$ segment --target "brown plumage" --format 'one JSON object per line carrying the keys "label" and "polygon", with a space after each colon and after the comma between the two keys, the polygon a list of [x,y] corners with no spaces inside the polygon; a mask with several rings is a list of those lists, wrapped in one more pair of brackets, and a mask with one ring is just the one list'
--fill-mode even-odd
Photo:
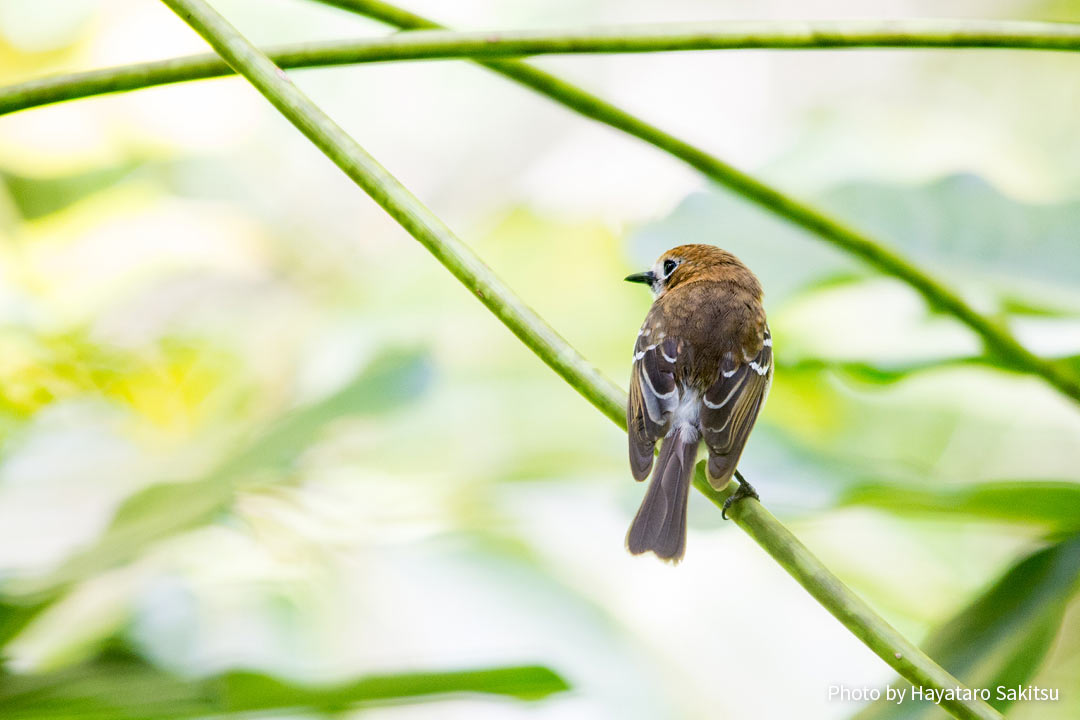
{"label": "brown plumage", "polygon": [[714,488],[723,488],[731,479],[751,429],[768,392],[772,377],[772,341],[762,304],[762,289],[755,275],[733,255],[713,246],[696,244],[676,247],[664,253],[651,271],[630,276],[626,280],[649,283],[656,297],[636,340],[627,414],[632,475],[640,482],[650,475],[656,441],[663,440],[647,493],[627,535],[627,545],[634,555],[649,551],[666,560],[679,561],[685,550],[687,496],[699,444],[703,440],[709,452],[708,477]]}

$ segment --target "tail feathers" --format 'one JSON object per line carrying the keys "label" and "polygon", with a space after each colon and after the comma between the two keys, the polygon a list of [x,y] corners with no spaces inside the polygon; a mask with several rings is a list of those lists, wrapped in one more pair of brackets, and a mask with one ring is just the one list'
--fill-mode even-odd
{"label": "tail feathers", "polygon": [[681,429],[664,440],[644,499],[632,523],[627,536],[627,544],[631,553],[636,554],[652,551],[660,558],[677,562],[682,558],[685,549],[687,504],[690,484],[698,446],[698,436],[692,429]]}

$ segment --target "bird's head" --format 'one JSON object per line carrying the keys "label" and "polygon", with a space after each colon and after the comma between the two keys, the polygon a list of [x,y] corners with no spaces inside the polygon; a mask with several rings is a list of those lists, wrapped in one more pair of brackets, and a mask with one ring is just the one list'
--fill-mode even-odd
{"label": "bird's head", "polygon": [[650,270],[626,276],[625,281],[648,284],[657,298],[676,287],[698,281],[733,282],[758,287],[757,280],[745,265],[729,252],[711,245],[701,244],[688,244],[673,248],[663,253]]}

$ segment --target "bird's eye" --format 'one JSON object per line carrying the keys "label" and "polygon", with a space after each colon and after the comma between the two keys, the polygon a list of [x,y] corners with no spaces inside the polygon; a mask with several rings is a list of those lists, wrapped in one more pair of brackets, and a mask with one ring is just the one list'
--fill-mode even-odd
{"label": "bird's eye", "polygon": [[665,277],[669,276],[675,270],[678,265],[677,261],[672,259],[664,260],[663,267],[663,272]]}

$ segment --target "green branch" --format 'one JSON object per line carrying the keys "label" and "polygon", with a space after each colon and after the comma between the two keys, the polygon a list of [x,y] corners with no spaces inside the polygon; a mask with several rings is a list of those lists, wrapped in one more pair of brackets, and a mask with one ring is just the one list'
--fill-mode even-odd
{"label": "green branch", "polygon": [[[580,29],[473,32],[430,30],[386,37],[290,44],[265,50],[278,67],[293,69],[392,61],[462,58],[480,59],[559,54],[584,54],[743,49],[938,48],[990,48],[1080,52],[1080,25],[1007,21],[911,20],[907,21],[771,22],[740,22],[622,26]],[[233,70],[213,53],[42,78],[0,88],[0,115],[68,100],[180,82],[231,75]],[[418,17],[407,13],[392,15],[385,5],[351,0],[317,0],[333,6],[378,17],[403,27],[437,27],[432,23],[421,25]]]}
{"label": "green branch", "polygon": [[[522,340],[610,418],[622,425],[625,397],[513,294],[450,230],[322,111],[288,80],[287,76],[202,0],[162,0],[205,38],[227,63],[250,81],[271,103],[484,302]],[[737,522],[772,554],[813,596],[880,657],[911,682],[938,689],[960,686],[959,682],[903,638],[850,591],[775,519],[757,501],[741,503],[733,514]],[[951,701],[942,705],[959,718],[1000,718],[992,708],[981,702]],[[707,483],[696,483],[714,502],[723,496],[707,488]]]}

